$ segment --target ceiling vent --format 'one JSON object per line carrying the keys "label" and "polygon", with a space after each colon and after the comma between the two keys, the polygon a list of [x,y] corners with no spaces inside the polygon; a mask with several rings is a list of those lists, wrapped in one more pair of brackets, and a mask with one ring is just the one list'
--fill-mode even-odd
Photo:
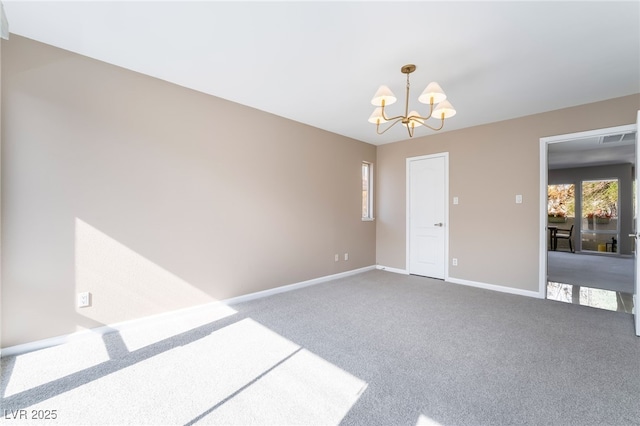
{"label": "ceiling vent", "polygon": [[600,142],[601,144],[622,143],[632,143],[635,139],[635,132],[630,133],[613,135],[603,136]]}

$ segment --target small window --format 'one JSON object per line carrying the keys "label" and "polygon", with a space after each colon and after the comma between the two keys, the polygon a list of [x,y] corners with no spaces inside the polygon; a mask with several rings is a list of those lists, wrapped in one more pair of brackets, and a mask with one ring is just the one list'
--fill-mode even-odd
{"label": "small window", "polygon": [[373,220],[373,166],[371,163],[363,162],[362,165],[362,220]]}

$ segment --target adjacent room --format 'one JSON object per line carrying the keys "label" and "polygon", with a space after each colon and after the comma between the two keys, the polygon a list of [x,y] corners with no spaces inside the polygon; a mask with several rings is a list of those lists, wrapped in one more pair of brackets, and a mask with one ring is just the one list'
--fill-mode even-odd
{"label": "adjacent room", "polygon": [[569,425],[633,425],[640,419],[640,351],[636,246],[638,237],[637,134],[640,106],[640,4],[636,2],[244,2],[198,1],[26,2],[0,1],[0,242],[0,404],[6,424],[56,424],[455,425],[538,424]]}
{"label": "adjacent room", "polygon": [[547,295],[549,299],[630,313],[634,311],[635,240],[627,237],[635,228],[635,199],[636,133],[630,132],[582,139],[572,139],[549,146],[548,159],[548,226],[549,238]]}

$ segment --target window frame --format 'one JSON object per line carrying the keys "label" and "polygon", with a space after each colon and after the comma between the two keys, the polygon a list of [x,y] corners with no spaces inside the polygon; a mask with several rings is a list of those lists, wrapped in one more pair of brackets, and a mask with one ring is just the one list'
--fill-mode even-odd
{"label": "window frame", "polygon": [[[364,221],[374,221],[374,210],[373,212],[374,202],[373,200],[374,196],[374,164],[367,161],[362,161],[361,166],[362,201],[361,220]],[[364,198],[365,194],[365,166],[367,171],[366,180],[367,178],[367,190],[366,188],[367,198],[366,207],[367,211],[365,216],[365,202]]]}

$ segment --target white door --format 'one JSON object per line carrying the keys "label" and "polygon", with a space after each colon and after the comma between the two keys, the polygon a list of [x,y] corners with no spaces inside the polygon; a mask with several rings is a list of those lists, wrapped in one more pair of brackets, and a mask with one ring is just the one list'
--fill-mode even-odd
{"label": "white door", "polygon": [[635,209],[635,258],[634,299],[635,331],[637,336],[640,336],[640,305],[640,296],[639,289],[640,265],[638,253],[640,246],[640,239],[638,238],[640,231],[640,181],[638,180],[640,173],[638,169],[640,166],[640,149],[638,141],[640,134],[640,110],[638,112],[636,127],[636,140],[635,144],[636,154],[636,162],[635,171],[636,189],[635,200],[636,204]]}
{"label": "white door", "polygon": [[447,191],[447,153],[437,155],[411,158],[407,159],[407,203],[408,273],[441,279],[445,279],[446,247]]}

